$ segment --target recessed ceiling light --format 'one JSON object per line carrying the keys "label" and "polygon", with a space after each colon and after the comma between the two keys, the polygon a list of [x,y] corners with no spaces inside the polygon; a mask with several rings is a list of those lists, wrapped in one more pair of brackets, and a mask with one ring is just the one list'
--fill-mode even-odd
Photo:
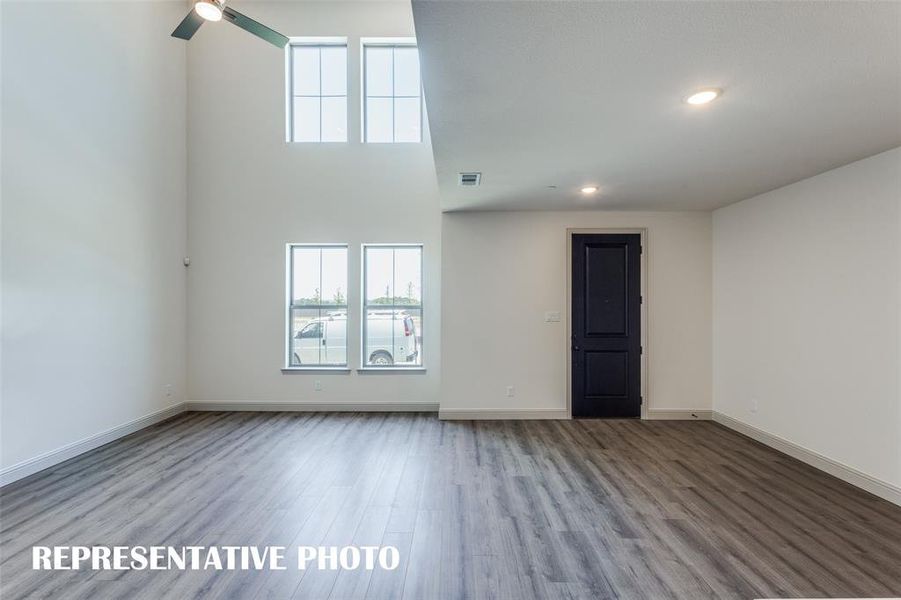
{"label": "recessed ceiling light", "polygon": [[598,191],[598,187],[596,186],[586,186],[581,188],[581,192],[584,194],[588,195],[596,193]]}
{"label": "recessed ceiling light", "polygon": [[698,91],[689,96],[685,100],[685,102],[692,105],[701,105],[706,104],[718,98],[721,94],[721,90],[714,88],[707,88]]}

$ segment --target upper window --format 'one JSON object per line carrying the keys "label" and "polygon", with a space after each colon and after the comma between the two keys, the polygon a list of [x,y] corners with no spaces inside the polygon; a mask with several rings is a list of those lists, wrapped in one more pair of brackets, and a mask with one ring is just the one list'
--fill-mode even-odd
{"label": "upper window", "polygon": [[422,365],[422,245],[365,245],[363,252],[364,271],[363,334],[363,359],[366,367],[418,367]]}
{"label": "upper window", "polygon": [[419,60],[417,47],[413,44],[374,44],[364,44],[364,141],[372,143],[422,142],[422,104]]}
{"label": "upper window", "polygon": [[293,41],[289,47],[288,84],[289,95],[288,110],[288,140],[295,142],[347,142],[347,51],[346,42],[324,43],[315,44]]}
{"label": "upper window", "polygon": [[347,365],[347,247],[343,245],[309,245],[293,244],[288,246],[287,367],[338,367]]}

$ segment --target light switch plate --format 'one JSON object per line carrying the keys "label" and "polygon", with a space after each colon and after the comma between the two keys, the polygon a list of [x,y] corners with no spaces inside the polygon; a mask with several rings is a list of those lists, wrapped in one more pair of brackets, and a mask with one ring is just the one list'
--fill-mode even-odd
{"label": "light switch plate", "polygon": [[560,322],[561,318],[561,315],[559,311],[549,311],[545,313],[544,322]]}

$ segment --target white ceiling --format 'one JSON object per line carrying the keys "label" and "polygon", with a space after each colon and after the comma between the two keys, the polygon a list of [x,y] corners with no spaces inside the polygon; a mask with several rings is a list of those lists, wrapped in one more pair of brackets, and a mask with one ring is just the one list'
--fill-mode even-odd
{"label": "white ceiling", "polygon": [[[901,145],[901,2],[608,2],[412,0],[433,146],[444,209],[709,209],[729,204],[896,146]],[[704,108],[685,105],[681,99],[698,87],[722,87],[724,96]],[[459,188],[458,171],[483,171],[481,187]],[[589,182],[601,186],[601,192],[589,200],[580,196],[578,189]]]}

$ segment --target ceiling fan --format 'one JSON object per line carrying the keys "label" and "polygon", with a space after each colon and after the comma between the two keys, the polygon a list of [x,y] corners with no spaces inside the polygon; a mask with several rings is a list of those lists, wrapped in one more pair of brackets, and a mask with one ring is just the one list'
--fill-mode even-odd
{"label": "ceiling fan", "polygon": [[205,21],[217,22],[223,19],[247,31],[280,48],[284,48],[289,43],[289,38],[258,22],[230,8],[225,7],[225,0],[197,0],[193,8],[171,35],[175,37],[189,41]]}

